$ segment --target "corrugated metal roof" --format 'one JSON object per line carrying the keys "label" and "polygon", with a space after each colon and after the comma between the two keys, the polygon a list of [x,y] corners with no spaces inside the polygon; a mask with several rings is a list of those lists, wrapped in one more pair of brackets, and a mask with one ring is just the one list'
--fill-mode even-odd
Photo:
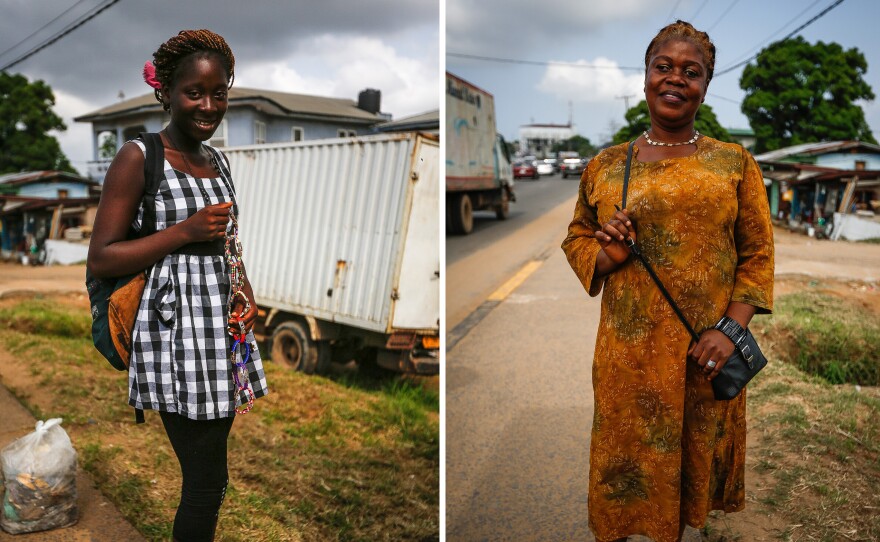
{"label": "corrugated metal roof", "polygon": [[0,175],[0,184],[4,184],[10,186],[26,184],[35,182],[55,180],[56,179],[66,181],[75,181],[90,185],[96,185],[99,183],[72,173],[53,170],[45,170],[43,171],[36,171],[12,173]]}
{"label": "corrugated metal roof", "polygon": [[755,160],[759,162],[766,162],[781,161],[799,155],[818,155],[847,150],[860,150],[871,153],[876,153],[880,154],[880,145],[877,145],[856,140],[845,140],[843,141],[832,141],[808,143],[786,147],[778,150],[771,151],[755,156]]}
{"label": "corrugated metal roof", "polygon": [[[271,114],[282,115],[293,115],[300,114],[325,116],[376,122],[385,121],[385,117],[359,109],[356,101],[348,99],[288,93],[273,91],[234,87],[228,91],[230,106],[244,105],[249,101],[258,101],[276,106],[277,109],[266,111]],[[153,94],[146,94],[141,96],[117,103],[75,118],[76,122],[90,122],[138,112],[157,112],[163,110]]]}
{"label": "corrugated metal roof", "polygon": [[415,129],[439,129],[439,109],[427,112],[380,124],[377,128],[380,131],[393,131],[406,128]]}

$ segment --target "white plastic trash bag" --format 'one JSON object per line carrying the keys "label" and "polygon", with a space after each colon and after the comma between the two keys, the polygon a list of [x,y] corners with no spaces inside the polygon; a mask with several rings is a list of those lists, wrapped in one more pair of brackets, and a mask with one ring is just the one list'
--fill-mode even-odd
{"label": "white plastic trash bag", "polygon": [[44,422],[38,420],[35,431],[12,442],[0,452],[4,487],[0,520],[0,527],[9,533],[15,534],[54,529],[71,525],[77,521],[76,493],[76,453],[67,434],[61,426],[62,418],[55,418]]}

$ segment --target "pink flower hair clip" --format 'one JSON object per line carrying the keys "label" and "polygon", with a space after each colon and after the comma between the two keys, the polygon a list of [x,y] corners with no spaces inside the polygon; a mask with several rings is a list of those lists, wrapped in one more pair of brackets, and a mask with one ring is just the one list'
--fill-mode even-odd
{"label": "pink flower hair clip", "polygon": [[144,66],[143,71],[143,77],[145,82],[151,87],[157,90],[161,90],[162,84],[157,80],[155,66],[149,61],[147,61]]}

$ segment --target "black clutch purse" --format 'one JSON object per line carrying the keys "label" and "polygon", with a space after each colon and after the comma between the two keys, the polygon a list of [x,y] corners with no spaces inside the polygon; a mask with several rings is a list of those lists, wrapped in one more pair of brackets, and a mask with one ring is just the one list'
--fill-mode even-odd
{"label": "black clutch purse", "polygon": [[[715,400],[730,400],[736,397],[749,381],[767,364],[767,360],[761,351],[752,333],[747,328],[743,328],[735,321],[725,316],[713,327],[723,332],[734,342],[735,348],[711,383]],[[684,315],[662,283],[636,243],[628,237],[626,243],[632,253],[639,259],[695,342],[699,341],[699,336],[687,320]],[[634,141],[628,147],[623,186],[622,207],[626,207],[626,198]]]}

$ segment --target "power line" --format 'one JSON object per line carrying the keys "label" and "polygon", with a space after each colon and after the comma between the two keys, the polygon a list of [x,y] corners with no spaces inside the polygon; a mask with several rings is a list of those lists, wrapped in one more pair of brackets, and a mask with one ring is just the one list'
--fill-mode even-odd
{"label": "power line", "polygon": [[668,21],[672,21],[672,18],[679,5],[681,2],[681,0],[677,0],[675,4],[666,19]]}
{"label": "power line", "polygon": [[691,16],[690,21],[692,23],[696,20],[698,16],[705,7],[707,4],[709,0],[704,0],[700,7],[697,9],[695,13]]}
{"label": "power line", "polygon": [[739,104],[741,104],[741,100],[736,100],[732,99],[712,93],[707,93],[707,97],[708,96],[725,101],[732,103]]}
{"label": "power line", "polygon": [[726,10],[722,13],[720,17],[711,25],[710,25],[706,31],[707,33],[712,31],[724,18],[740,0],[733,0]]}
{"label": "power line", "polygon": [[109,2],[92,13],[85,16],[48,40],[12,62],[0,68],[0,71],[5,71],[30,57],[61,39],[98,15],[113,5],[119,2],[119,0],[110,0]]}
{"label": "power line", "polygon": [[814,0],[812,3],[785,24],[755,46],[738,56],[738,60],[750,55],[754,51],[758,49],[763,45],[782,32],[789,26],[818,4],[822,0]]}
{"label": "power line", "polygon": [[590,64],[566,62],[546,61],[538,61],[482,56],[451,52],[447,52],[446,55],[454,57],[494,62],[546,66],[558,66],[578,68],[597,69],[613,69],[637,71],[644,71],[644,68],[640,67],[612,66],[606,66]]}
{"label": "power line", "polygon": [[80,0],[45,24],[18,42],[1,53],[0,52],[0,57],[4,56],[11,51],[21,45],[29,39],[68,13],[76,7],[87,0]]}
{"label": "power line", "polygon": [[[845,0],[836,0],[833,4],[827,7],[821,12],[782,38],[780,41],[783,41],[793,36],[826,14],[832,9],[840,4]],[[721,71],[715,73],[715,77],[728,73],[733,70],[746,64],[757,57],[759,53],[758,53],[743,61]]]}

